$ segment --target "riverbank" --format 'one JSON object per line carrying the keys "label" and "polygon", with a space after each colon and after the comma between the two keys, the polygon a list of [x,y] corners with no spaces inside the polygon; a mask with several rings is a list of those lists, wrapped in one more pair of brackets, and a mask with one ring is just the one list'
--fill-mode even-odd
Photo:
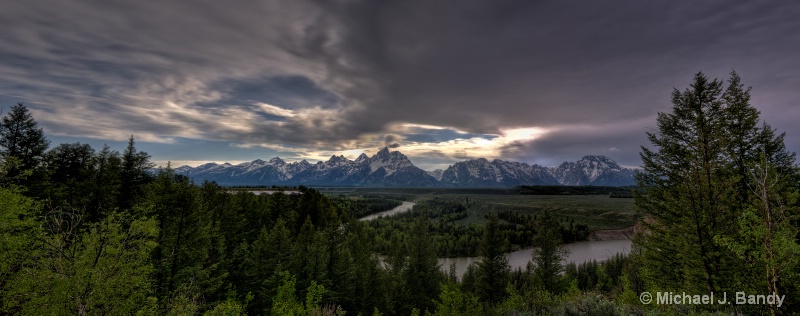
{"label": "riverbank", "polygon": [[635,227],[638,225],[634,225],[622,229],[606,230],[598,230],[591,232],[587,239],[587,240],[592,241],[597,241],[620,240],[630,240],[634,236],[635,232]]}
{"label": "riverbank", "polygon": [[407,202],[403,201],[402,204],[390,210],[369,215],[358,219],[360,221],[367,221],[371,220],[376,219],[383,216],[388,216],[399,213],[404,212],[411,210],[416,203],[412,202]]}
{"label": "riverbank", "polygon": [[647,217],[642,220],[638,221],[634,225],[624,228],[620,229],[616,229],[598,230],[591,232],[587,239],[587,240],[592,241],[621,240],[628,240],[632,239],[635,235],[643,233],[647,231],[646,227],[643,224],[643,222],[651,223],[653,218]]}

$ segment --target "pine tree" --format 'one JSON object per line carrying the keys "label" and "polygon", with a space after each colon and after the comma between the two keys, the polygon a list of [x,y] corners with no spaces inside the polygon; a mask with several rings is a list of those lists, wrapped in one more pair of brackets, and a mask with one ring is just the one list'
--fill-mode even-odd
{"label": "pine tree", "polygon": [[641,189],[636,195],[636,204],[643,213],[653,219],[647,226],[651,232],[635,240],[636,246],[642,250],[642,275],[651,290],[681,290],[697,292],[732,291],[752,277],[738,268],[743,264],[742,260],[720,243],[721,239],[735,240],[743,233],[736,221],[755,197],[751,189],[758,182],[747,174],[761,155],[784,175],[794,174],[794,154],[787,152],[783,144],[783,135],[776,135],[774,130],[766,124],[759,128],[758,111],[749,104],[751,90],[744,88],[738,75],[732,72],[728,87],[723,92],[722,81],[710,79],[698,72],[691,87],[682,92],[675,89],[672,94],[672,113],[658,113],[658,131],[647,135],[655,150],[642,147],[643,170],[636,175],[637,183]]}
{"label": "pine tree", "polygon": [[108,145],[104,145],[103,149],[98,152],[94,157],[94,174],[90,204],[89,209],[91,217],[101,218],[104,212],[112,211],[118,207],[117,200],[120,188],[120,178],[122,170],[122,161],[119,152],[111,150]]}
{"label": "pine tree", "polygon": [[117,199],[121,209],[130,209],[136,200],[144,194],[144,185],[153,180],[147,170],[152,168],[153,164],[149,161],[150,157],[148,153],[139,151],[135,148],[135,144],[133,135],[131,135],[125,151],[122,156],[122,168],[120,178],[120,186],[119,195]]}
{"label": "pine tree", "polygon": [[563,289],[563,283],[560,274],[563,269],[561,262],[567,254],[567,250],[561,245],[562,239],[559,229],[560,225],[556,219],[551,216],[550,211],[546,209],[540,220],[537,233],[533,240],[532,262],[534,266],[533,274],[534,278],[534,282],[539,288],[552,293],[559,294]]}
{"label": "pine tree", "polygon": [[710,80],[699,72],[690,88],[681,93],[677,89],[672,93],[673,114],[658,113],[659,134],[648,133],[648,139],[660,150],[656,152],[642,147],[643,172],[637,175],[637,181],[643,192],[637,196],[636,204],[656,220],[642,248],[647,263],[655,263],[646,266],[651,280],[657,280],[669,289],[680,289],[690,291],[718,291],[725,276],[731,277],[722,271],[725,267],[721,262],[731,260],[713,241],[714,236],[731,227],[730,199],[733,194],[726,168],[723,118],[725,114],[721,97],[723,84],[717,80]]}
{"label": "pine tree", "polygon": [[241,270],[232,272],[235,281],[240,284],[239,289],[253,293],[255,300],[248,308],[253,312],[258,314],[266,312],[269,308],[268,304],[271,297],[275,296],[275,290],[282,281],[281,273],[290,269],[291,267],[293,245],[290,234],[283,221],[279,220],[271,229],[263,228],[256,240],[254,240],[241,264]]}
{"label": "pine tree", "polygon": [[[388,306],[388,295],[387,295],[389,279],[384,270],[379,267],[378,258],[371,250],[369,237],[366,231],[366,225],[359,221],[355,220],[347,224],[348,231],[348,239],[346,245],[348,252],[352,259],[351,267],[342,267],[350,272],[352,285],[350,293],[343,293],[341,303],[345,309],[352,313],[370,314],[376,307],[383,309]],[[336,282],[333,290],[341,291],[340,287],[345,285]]]}
{"label": "pine tree", "polygon": [[478,277],[477,290],[479,298],[483,301],[494,305],[504,299],[506,295],[505,290],[507,284],[510,276],[510,267],[507,259],[505,255],[509,247],[508,239],[503,235],[500,229],[497,216],[491,213],[489,220],[484,229],[484,235],[480,245],[480,251],[481,259],[478,264]]}
{"label": "pine tree", "polygon": [[795,154],[787,151],[784,144],[785,133],[776,135],[775,130],[765,123],[759,128],[759,111],[754,107],[750,105],[750,95],[751,87],[745,88],[740,77],[736,72],[732,72],[729,80],[729,84],[722,96],[722,100],[724,104],[722,128],[724,132],[726,147],[726,154],[732,164],[731,170],[737,197],[738,209],[743,209],[753,193],[750,189],[752,177],[747,176],[750,165],[760,160],[763,156],[767,162],[777,168],[777,172],[794,177],[794,168]]}
{"label": "pine tree", "polygon": [[[62,205],[84,210],[88,207],[91,201],[92,192],[95,183],[91,182],[95,175],[94,152],[90,145],[86,144],[75,143],[73,144],[60,144],[48,152],[46,156],[47,166],[50,180],[52,187],[48,194],[56,205]],[[89,221],[99,220],[94,218]]]}
{"label": "pine tree", "polygon": [[38,166],[42,159],[49,143],[44,137],[42,129],[38,127],[38,123],[33,118],[26,107],[21,102],[16,105],[12,106],[10,113],[0,121],[0,159],[6,159],[9,157],[16,157],[19,161],[21,170],[29,170]]}
{"label": "pine tree", "polygon": [[38,188],[32,188],[39,182],[46,182],[42,175],[37,172],[44,158],[45,152],[50,142],[44,137],[43,132],[26,107],[22,103],[12,106],[10,112],[0,120],[0,163],[2,163],[5,174],[0,174],[2,182],[19,184],[34,190],[33,195],[40,193]]}
{"label": "pine tree", "polygon": [[312,280],[322,283],[328,283],[328,269],[329,259],[325,240],[312,223],[310,217],[306,217],[295,242],[293,252],[294,256],[292,265],[294,270],[294,274],[298,276],[298,285],[302,288],[306,288],[311,285]]}
{"label": "pine tree", "polygon": [[165,302],[167,298],[180,291],[195,295],[214,293],[218,290],[217,277],[215,269],[209,269],[208,262],[209,250],[212,246],[210,242],[210,216],[200,207],[199,188],[193,184],[184,176],[176,175],[172,169],[168,168],[161,172],[153,182],[146,187],[147,195],[142,204],[147,210],[159,220],[159,244],[154,253],[156,264],[156,287],[160,301]]}
{"label": "pine tree", "polygon": [[404,282],[405,299],[402,310],[407,312],[415,308],[421,311],[433,309],[433,300],[440,294],[440,282],[444,281],[443,275],[440,270],[435,251],[435,246],[428,230],[429,226],[428,222],[419,217],[413,225],[407,248],[408,252],[408,257],[405,268],[402,273]]}

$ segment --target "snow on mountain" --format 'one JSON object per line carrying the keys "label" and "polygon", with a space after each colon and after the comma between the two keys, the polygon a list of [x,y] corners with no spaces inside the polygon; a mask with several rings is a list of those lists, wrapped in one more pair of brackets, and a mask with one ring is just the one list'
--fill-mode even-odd
{"label": "snow on mountain", "polygon": [[386,172],[386,176],[388,176],[400,169],[408,167],[413,167],[413,165],[407,157],[399,151],[395,151],[390,153],[387,147],[385,147],[371,158],[368,159],[371,174],[383,167]]}
{"label": "snow on mountain", "polygon": [[617,163],[605,156],[585,156],[577,162],[565,162],[558,166],[549,168],[519,162],[505,161],[496,159],[492,161],[482,158],[458,162],[444,170],[424,171],[418,168],[402,153],[384,148],[371,157],[362,153],[356,160],[350,160],[341,155],[333,155],[326,161],[322,161],[312,164],[305,160],[289,163],[277,157],[264,161],[259,159],[237,165],[209,163],[196,167],[182,166],[175,169],[176,173],[182,174],[199,181],[205,180],[214,181],[222,185],[325,185],[348,186],[411,187],[510,187],[522,185],[604,185],[611,186],[634,185],[633,170],[620,167]]}
{"label": "snow on mountain", "polygon": [[426,171],[427,173],[433,177],[438,181],[441,180],[444,170],[440,169],[436,169],[432,171]]}
{"label": "snow on mountain", "polygon": [[307,160],[301,160],[303,161],[286,164],[284,164],[281,169],[286,175],[289,178],[293,178],[297,174],[311,168],[312,166]]}
{"label": "snow on mountain", "polygon": [[177,172],[198,180],[206,180],[215,181],[223,185],[304,185],[371,186],[406,187],[428,187],[439,186],[438,180],[412,164],[406,156],[397,151],[390,152],[388,148],[384,148],[372,157],[362,154],[355,160],[350,160],[343,156],[332,155],[327,161],[320,161],[313,165],[306,161],[288,163],[277,157],[265,162],[259,159],[237,165],[220,165],[213,163],[207,164],[193,168],[187,166],[182,168]]}
{"label": "snow on mountain", "polygon": [[633,185],[635,182],[633,178],[634,172],[633,170],[620,167],[617,163],[605,156],[598,156],[588,155],[576,162],[565,162],[557,167],[550,169],[550,173],[557,179],[560,184],[576,186],[581,185],[606,185],[610,186]]}
{"label": "snow on mountain", "polygon": [[529,165],[525,163],[504,161],[496,159],[491,162],[484,158],[480,158],[456,163],[443,172],[440,182],[445,186],[462,187],[509,187],[523,185],[556,185],[560,184],[547,172],[547,169],[538,165]]}

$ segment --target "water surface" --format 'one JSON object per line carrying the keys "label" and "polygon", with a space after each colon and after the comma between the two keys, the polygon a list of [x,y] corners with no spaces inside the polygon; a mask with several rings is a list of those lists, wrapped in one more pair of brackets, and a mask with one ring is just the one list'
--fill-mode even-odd
{"label": "water surface", "polygon": [[[602,261],[606,260],[618,253],[626,254],[630,252],[631,244],[631,240],[609,240],[605,241],[587,241],[568,244],[563,246],[569,250],[569,255],[562,261],[562,265],[571,262],[578,264],[593,260]],[[466,271],[469,265],[479,259],[479,257],[458,257],[454,258],[439,258],[438,261],[443,271],[449,271],[451,264],[455,263],[456,267],[456,275],[460,278]],[[525,249],[504,254],[508,259],[512,270],[519,268],[524,269],[532,257],[532,249]]]}
{"label": "water surface", "polygon": [[411,210],[416,203],[411,202],[407,202],[403,201],[402,204],[390,210],[377,213],[366,216],[358,219],[361,221],[366,221],[376,219],[383,216],[388,216],[407,211]]}

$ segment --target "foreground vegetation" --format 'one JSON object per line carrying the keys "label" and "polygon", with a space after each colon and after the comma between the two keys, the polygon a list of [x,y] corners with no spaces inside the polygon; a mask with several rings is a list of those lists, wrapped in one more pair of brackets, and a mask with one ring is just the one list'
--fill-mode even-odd
{"label": "foreground vegetation", "polygon": [[[649,232],[636,237],[630,256],[617,256],[605,262],[562,266],[564,236],[582,231],[551,207],[539,207],[536,214],[525,214],[523,205],[446,197],[417,201],[420,209],[398,216],[399,220],[366,224],[357,220],[361,215],[403,200],[332,198],[302,186],[297,194],[256,195],[245,191],[232,192],[213,183],[196,184],[166,167],[152,174],[148,154],[136,150],[133,136],[122,153],[106,147],[98,151],[83,144],[61,144],[48,150],[48,142],[24,106],[16,105],[0,124],[0,314],[49,315],[75,314],[206,315],[274,314],[278,315],[584,315],[725,313],[796,314],[800,309],[800,274],[798,228],[798,177],[793,155],[784,149],[782,136],[758,122],[758,113],[749,104],[749,94],[734,73],[725,92],[721,83],[698,74],[689,90],[673,93],[673,113],[659,114],[658,131],[648,135],[654,149],[643,149],[643,171],[636,177],[640,188],[634,199],[640,216],[647,216]],[[708,305],[640,303],[640,294],[646,291],[700,294],[738,292],[784,295],[782,304]],[[481,259],[459,280],[439,268],[436,254],[473,250]],[[511,271],[503,253],[514,243],[528,243],[535,248],[528,269]],[[379,261],[374,247],[382,249],[386,256]],[[471,209],[483,215],[472,221]]]}

